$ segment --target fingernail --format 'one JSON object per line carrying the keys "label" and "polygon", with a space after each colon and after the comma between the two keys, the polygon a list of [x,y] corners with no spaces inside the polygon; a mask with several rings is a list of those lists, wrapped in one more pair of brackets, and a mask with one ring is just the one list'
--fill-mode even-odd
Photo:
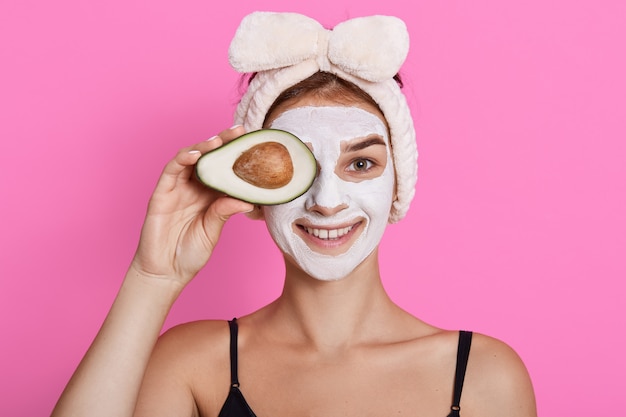
{"label": "fingernail", "polygon": [[236,124],[234,125],[229,129],[233,129],[243,126],[240,124]]}
{"label": "fingernail", "polygon": [[191,150],[187,153],[192,154],[199,154],[202,153],[198,150]]}
{"label": "fingernail", "polygon": [[211,137],[207,139],[205,140],[207,141],[211,141],[217,138],[218,136],[216,135]]}

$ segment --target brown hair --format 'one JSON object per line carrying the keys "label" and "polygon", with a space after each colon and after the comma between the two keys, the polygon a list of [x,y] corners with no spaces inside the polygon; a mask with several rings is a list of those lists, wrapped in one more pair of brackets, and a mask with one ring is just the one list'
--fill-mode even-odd
{"label": "brown hair", "polygon": [[[320,71],[303,80],[282,92],[270,107],[266,113],[265,122],[278,107],[292,100],[308,95],[315,98],[324,99],[331,99],[346,104],[351,104],[355,102],[362,102],[371,105],[382,113],[377,103],[373,100],[371,96],[354,84],[331,73]],[[398,84],[402,87],[402,80],[398,74],[394,78]]]}

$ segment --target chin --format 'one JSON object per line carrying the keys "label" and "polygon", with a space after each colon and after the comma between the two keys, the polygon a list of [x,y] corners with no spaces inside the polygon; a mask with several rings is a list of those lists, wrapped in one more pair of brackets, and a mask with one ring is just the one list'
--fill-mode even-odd
{"label": "chin", "polygon": [[301,243],[294,248],[292,247],[289,252],[283,251],[291,258],[291,262],[297,267],[311,277],[320,281],[337,281],[347,277],[355,271],[372,253],[378,245],[378,241],[374,244],[368,245],[365,238],[366,230],[362,230],[359,234],[352,236],[354,240],[351,245],[344,249],[342,253],[323,253],[334,250],[320,251],[313,249],[303,239],[298,239]]}

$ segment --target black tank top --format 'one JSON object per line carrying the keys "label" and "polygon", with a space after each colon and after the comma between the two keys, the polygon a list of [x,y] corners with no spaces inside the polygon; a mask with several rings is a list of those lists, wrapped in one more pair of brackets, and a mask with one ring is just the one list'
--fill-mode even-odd
{"label": "black tank top", "polygon": [[[246,401],[239,388],[237,357],[237,338],[238,328],[236,319],[229,321],[230,331],[230,349],[231,371],[231,387],[227,398],[220,412],[218,417],[257,417]],[[456,367],[454,384],[453,399],[450,414],[446,417],[460,417],[460,400],[471,344],[472,336],[472,332],[464,331],[460,331],[459,336]]]}

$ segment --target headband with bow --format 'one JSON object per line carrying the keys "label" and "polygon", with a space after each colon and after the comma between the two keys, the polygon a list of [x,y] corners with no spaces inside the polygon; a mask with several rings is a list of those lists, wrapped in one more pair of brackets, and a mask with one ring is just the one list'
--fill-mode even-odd
{"label": "headband with bow", "polygon": [[368,81],[377,82],[392,78],[399,70],[407,56],[409,44],[408,32],[403,21],[393,16],[374,16],[355,18],[339,24],[331,30],[327,30],[318,22],[306,16],[293,13],[278,13],[256,12],[244,18],[230,46],[229,55],[231,65],[239,72],[260,72],[290,66],[311,59],[316,60],[321,71],[329,71],[331,63],[347,73]]}
{"label": "headband with bow", "polygon": [[356,18],[340,23],[331,30],[327,30],[318,22],[304,15],[293,13],[254,12],[244,18],[236,32],[229,49],[229,60],[232,67],[242,73],[256,73],[236,110],[235,123],[242,124],[248,131],[262,128],[268,110],[281,92],[320,71],[330,72],[356,85],[370,95],[379,106],[389,125],[396,177],[397,198],[393,205],[389,221],[396,222],[404,216],[414,195],[414,188],[417,177],[417,152],[412,118],[405,98],[394,78],[408,54],[409,38],[405,23],[396,17],[386,16],[373,16]]}

